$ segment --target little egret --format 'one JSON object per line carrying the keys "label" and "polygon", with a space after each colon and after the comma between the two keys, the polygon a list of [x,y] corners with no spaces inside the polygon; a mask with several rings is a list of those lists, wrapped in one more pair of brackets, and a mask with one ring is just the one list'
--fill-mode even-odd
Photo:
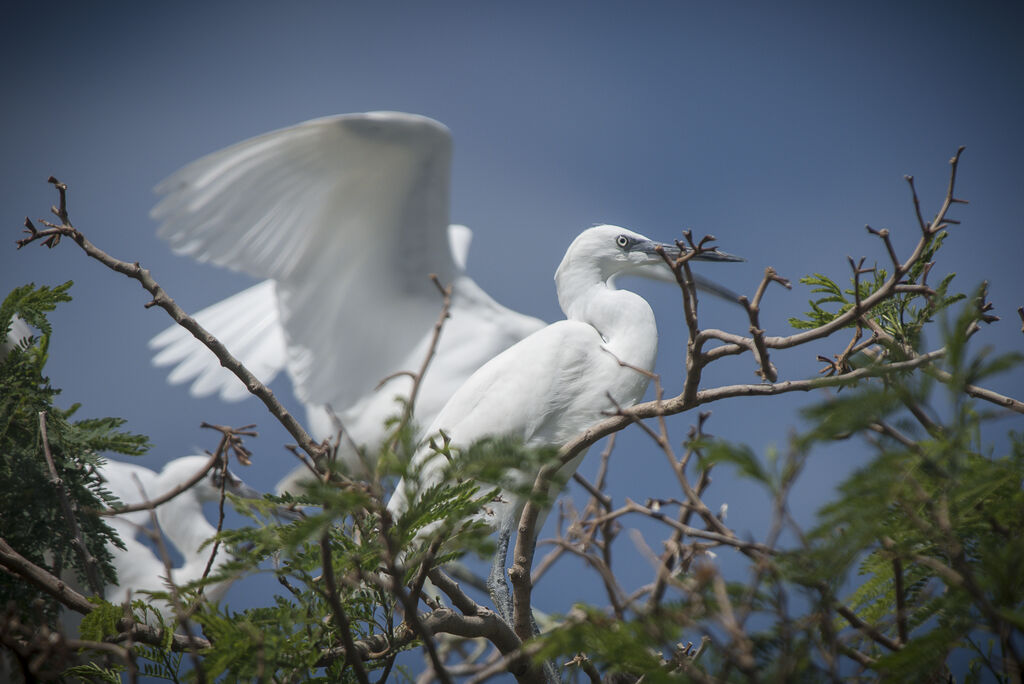
{"label": "little egret", "polygon": [[[217,531],[203,513],[203,503],[220,499],[221,478],[226,478],[225,487],[227,491],[244,498],[260,498],[261,494],[247,485],[231,472],[213,468],[194,486],[155,508],[155,515],[161,531],[183,557],[183,565],[173,568],[171,578],[176,585],[184,585],[203,576],[211,551],[210,546],[200,550],[201,545]],[[166,591],[167,571],[163,560],[137,538],[140,529],[151,522],[149,511],[137,511],[109,517],[108,521],[125,543],[125,551],[109,545],[120,584],[106,587],[105,599],[114,603],[122,603],[130,595],[135,598],[145,598],[138,593],[143,590]],[[131,505],[158,498],[190,480],[208,464],[210,456],[194,455],[175,459],[167,463],[159,473],[139,465],[118,461],[108,461],[100,471],[108,489],[124,504]],[[204,592],[209,600],[218,601],[228,589],[228,582],[207,586]],[[229,558],[228,550],[220,548],[210,572],[216,572]],[[151,602],[166,616],[173,615],[171,607],[163,602]]]}
{"label": "little egret", "polygon": [[[567,318],[538,330],[483,365],[454,394],[425,433],[431,436],[443,431],[453,447],[466,447],[486,437],[507,437],[522,441],[526,447],[559,446],[605,417],[607,411],[635,404],[645,394],[657,351],[657,332],[654,314],[647,301],[635,293],[614,287],[618,275],[638,275],[663,280],[674,278],[658,249],[672,259],[682,254],[679,246],[656,243],[640,234],[616,226],[604,225],[585,230],[571,244],[555,274],[558,302]],[[487,585],[496,608],[506,620],[511,618],[510,600],[504,574],[508,544],[520,504],[506,495],[488,506],[488,521],[499,530],[498,550]],[[413,465],[421,467],[419,489],[439,483],[447,462],[426,445],[417,450]],[[387,507],[395,514],[408,509],[408,486],[402,480]],[[695,259],[732,262],[744,260],[717,250],[696,253]],[[570,475],[582,460],[582,453],[564,467]]]}
{"label": "little egret", "polygon": [[[403,375],[378,392],[374,390],[383,378],[419,368],[426,355],[441,301],[428,276],[433,273],[454,290],[450,314],[429,370],[418,390],[416,420],[429,425],[457,388],[489,359],[544,326],[544,321],[508,309],[494,301],[464,272],[471,234],[467,227],[448,224],[451,137],[444,125],[422,116],[393,112],[374,112],[321,118],[255,137],[192,162],[161,183],[156,190],[164,196],[152,213],[161,223],[159,231],[179,252],[267,280],[201,311],[196,318],[265,383],[286,369],[297,396],[307,408],[311,432],[320,440],[337,432],[325,406],[337,413],[353,444],[366,445],[371,455],[385,437],[384,419],[399,412],[393,397],[408,396],[412,381]],[[152,339],[156,365],[176,365],[168,379],[173,383],[192,381],[192,395],[218,394],[230,401],[248,396],[245,387],[181,327],[173,326]],[[361,466],[348,440],[342,440],[341,457],[357,475]],[[718,296],[736,298],[728,291],[700,278],[698,286]]]}

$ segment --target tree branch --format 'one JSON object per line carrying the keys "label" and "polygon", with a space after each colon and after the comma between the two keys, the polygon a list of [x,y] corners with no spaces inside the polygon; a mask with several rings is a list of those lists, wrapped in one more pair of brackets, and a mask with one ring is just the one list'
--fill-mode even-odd
{"label": "tree branch", "polygon": [[97,247],[72,225],[68,216],[66,204],[67,186],[51,176],[49,182],[55,186],[59,194],[59,208],[51,208],[51,212],[61,221],[59,225],[43,221],[47,228],[43,230],[37,230],[30,220],[26,218],[26,231],[30,236],[17,242],[19,248],[38,240],[44,240],[45,245],[52,248],[57,245],[62,237],[69,237],[89,256],[113,270],[137,281],[153,298],[145,307],[158,306],[166,311],[175,321],[215,354],[222,365],[244,383],[250,393],[258,397],[304,450],[314,459],[322,453],[322,446],[315,442],[298,422],[284,407],[269,388],[228,351],[226,347],[180,307],[151,276],[149,270],[141,267],[138,263],[129,263],[115,258]]}

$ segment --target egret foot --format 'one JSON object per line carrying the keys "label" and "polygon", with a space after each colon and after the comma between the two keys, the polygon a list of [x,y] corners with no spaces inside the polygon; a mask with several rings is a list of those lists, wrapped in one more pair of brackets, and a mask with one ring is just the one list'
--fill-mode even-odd
{"label": "egret foot", "polygon": [[513,520],[510,515],[501,525],[499,529],[496,551],[486,583],[489,595],[497,613],[506,624],[512,625],[513,611],[513,606],[511,594],[507,582],[507,578],[505,569],[513,524]]}
{"label": "egret foot", "polygon": [[[504,622],[510,626],[513,624],[514,610],[511,593],[507,581],[506,565],[508,552],[514,520],[514,516],[509,516],[507,520],[503,521],[498,531],[497,547],[490,571],[486,583],[489,595],[498,614]],[[543,668],[546,681],[555,684],[560,681],[556,668],[552,662],[544,662]],[[531,608],[530,617],[531,628],[534,636],[540,635],[540,629]]]}

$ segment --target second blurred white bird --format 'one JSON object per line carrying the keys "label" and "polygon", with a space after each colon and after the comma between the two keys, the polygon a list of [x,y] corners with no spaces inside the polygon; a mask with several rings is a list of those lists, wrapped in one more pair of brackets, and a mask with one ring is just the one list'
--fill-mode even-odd
{"label": "second blurred white bird", "polygon": [[[172,569],[171,579],[179,586],[201,578],[208,562],[212,548],[199,549],[201,545],[215,534],[216,529],[203,514],[203,503],[218,500],[220,496],[220,478],[227,477],[225,487],[228,492],[246,498],[259,498],[261,494],[247,485],[229,471],[211,469],[196,485],[155,508],[156,519],[164,536],[183,557],[183,563]],[[149,511],[138,511],[109,517],[106,521],[114,528],[125,543],[125,550],[110,546],[119,584],[106,587],[105,599],[113,603],[122,603],[130,595],[134,598],[145,598],[139,591],[166,591],[167,570],[163,561],[148,546],[137,539],[140,529],[151,523]],[[126,505],[157,499],[193,478],[209,461],[209,456],[193,455],[172,460],[158,473],[139,465],[120,461],[108,461],[101,470],[107,489]],[[215,601],[220,599],[229,586],[226,582],[206,587],[204,594],[209,599]],[[228,550],[220,548],[210,571],[214,572],[230,559]],[[163,601],[154,603],[168,620],[174,615],[169,606]]]}
{"label": "second blurred white bird", "polygon": [[[543,325],[543,321],[508,310],[489,297],[464,271],[471,234],[464,226],[449,226],[448,210],[451,140],[447,129],[436,121],[411,114],[378,112],[317,119],[254,138],[192,162],[156,188],[166,196],[152,212],[162,223],[159,233],[181,252],[205,261],[269,279],[199,313],[196,318],[266,383],[286,368],[299,399],[307,406],[312,432],[322,440],[336,431],[323,407],[331,406],[355,443],[376,447],[384,436],[384,420],[400,411],[393,397],[409,393],[410,380],[402,376],[375,393],[384,376],[419,368],[427,352],[433,326],[441,311],[441,299],[428,274],[455,288],[449,318],[417,400],[417,419],[429,423],[458,386],[486,361]],[[157,365],[176,364],[171,382],[193,381],[192,393],[201,396],[218,392],[229,401],[247,396],[246,388],[181,328],[173,326],[153,339]],[[353,450],[341,454],[358,471]]]}

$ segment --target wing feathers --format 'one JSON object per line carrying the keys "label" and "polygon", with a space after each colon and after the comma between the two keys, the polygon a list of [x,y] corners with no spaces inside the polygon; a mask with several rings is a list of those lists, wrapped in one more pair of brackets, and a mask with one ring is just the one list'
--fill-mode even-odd
{"label": "wing feathers", "polygon": [[[287,354],[284,333],[278,318],[274,281],[264,281],[199,312],[195,317],[200,324],[223,343],[233,355],[237,358],[264,383],[269,383],[284,367]],[[201,397],[217,393],[225,400],[236,401],[249,396],[245,386],[229,371],[221,366],[214,355],[180,326],[171,326],[150,340],[150,347],[161,350],[154,356],[153,363],[158,366],[175,365],[168,379],[174,385],[194,380],[190,391],[192,395]]]}
{"label": "wing feathers", "polygon": [[[440,299],[428,277],[432,272],[448,284],[461,274],[448,240],[448,195],[451,143],[447,128],[425,117],[389,112],[321,118],[244,141],[187,165],[156,188],[164,196],[151,214],[162,223],[158,232],[182,254],[277,281],[276,296],[282,318],[273,325],[286,331],[297,394],[306,400],[343,407],[356,400],[401,365],[430,330],[440,308]],[[199,377],[192,391],[224,391],[231,383],[214,381],[206,364],[176,347],[158,360],[181,363],[172,376],[179,381]],[[235,341],[257,344],[238,333]]]}

